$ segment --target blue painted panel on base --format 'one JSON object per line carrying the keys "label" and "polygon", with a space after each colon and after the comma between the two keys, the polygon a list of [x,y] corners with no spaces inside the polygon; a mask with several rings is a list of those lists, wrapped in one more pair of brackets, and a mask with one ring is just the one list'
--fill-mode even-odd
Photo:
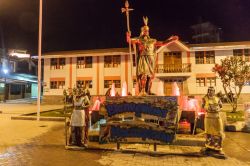
{"label": "blue painted panel on base", "polygon": [[111,129],[111,138],[113,139],[126,138],[142,138],[142,140],[151,139],[151,140],[155,140],[167,143],[169,143],[173,142],[174,138],[175,138],[175,134],[173,133],[167,133],[163,131],[159,131],[142,128],[133,127],[129,128],[122,128],[114,126],[112,126]]}

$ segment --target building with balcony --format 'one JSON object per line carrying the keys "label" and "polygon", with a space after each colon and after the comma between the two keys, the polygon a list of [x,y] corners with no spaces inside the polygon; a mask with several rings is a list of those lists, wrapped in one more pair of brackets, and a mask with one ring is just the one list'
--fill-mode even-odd
{"label": "building with balcony", "polygon": [[[126,82],[128,87],[128,92],[132,93],[132,89],[135,83],[135,61],[131,63],[128,50],[127,48],[112,48],[110,49],[102,49],[75,51],[51,52],[43,55],[44,65],[44,94],[43,98],[44,102],[57,100],[62,101],[63,90],[70,88],[84,86],[88,86],[92,95],[104,95],[113,82],[117,91],[120,95],[123,82]],[[192,44],[186,45],[179,41],[176,41],[168,45],[160,47],[157,52],[156,60],[155,79],[153,80],[152,91],[154,93],[161,89],[164,95],[173,95],[173,91],[174,85],[177,85],[179,89],[180,95],[203,95],[207,93],[207,88],[210,86],[215,86],[216,92],[223,91],[220,80],[212,71],[212,67],[222,59],[228,56],[241,56],[245,61],[250,61],[250,42],[234,42],[220,43],[198,44]],[[248,83],[242,90],[242,96],[250,96],[250,87]],[[135,60],[135,55],[133,54],[133,60]]]}

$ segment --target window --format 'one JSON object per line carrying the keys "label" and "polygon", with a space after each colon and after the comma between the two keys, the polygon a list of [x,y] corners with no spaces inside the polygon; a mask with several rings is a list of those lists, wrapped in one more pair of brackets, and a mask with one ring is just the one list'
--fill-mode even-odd
{"label": "window", "polygon": [[92,80],[78,80],[76,83],[77,88],[86,88],[84,87],[92,88],[93,86]]}
{"label": "window", "polygon": [[65,85],[65,81],[50,81],[50,89],[64,89]]}
{"label": "window", "polygon": [[59,68],[62,69],[63,69],[63,68],[65,65],[65,58],[59,58]]}
{"label": "window", "polygon": [[197,77],[196,80],[196,86],[199,87],[212,86],[216,86],[216,77]]}
{"label": "window", "polygon": [[31,93],[31,84],[27,84],[26,86],[25,84],[25,93]]}
{"label": "window", "polygon": [[136,79],[133,79],[133,88],[136,88],[136,83],[137,83]]}
{"label": "window", "polygon": [[250,49],[244,49],[245,60],[246,62],[250,62]]}
{"label": "window", "polygon": [[121,88],[121,81],[119,80],[113,80],[114,85],[115,83],[115,88]]}
{"label": "window", "polygon": [[196,51],[195,54],[195,58],[196,64],[214,64],[215,62],[215,52],[213,51]]}
{"label": "window", "polygon": [[85,68],[85,57],[77,57],[77,68]]}
{"label": "window", "polygon": [[204,64],[204,52],[198,51],[196,52],[195,53],[195,58],[196,64]]}
{"label": "window", "polygon": [[135,54],[132,55],[133,61],[133,65],[135,68],[136,64]]}
{"label": "window", "polygon": [[216,77],[209,77],[211,78],[207,78],[206,83],[207,81],[207,86],[216,86]]}
{"label": "window", "polygon": [[205,85],[205,78],[196,78],[196,86],[199,87],[204,87]]}
{"label": "window", "polygon": [[[15,62],[13,61],[9,61],[9,64],[10,72],[15,72]],[[27,66],[27,65],[26,64],[26,66]]]}
{"label": "window", "polygon": [[2,62],[3,63],[0,57],[0,70],[2,70],[2,64],[3,66]]}
{"label": "window", "polygon": [[77,57],[77,67],[78,69],[87,68],[92,68],[92,57],[90,56],[86,56],[88,57]]}
{"label": "window", "polygon": [[242,57],[243,55],[243,49],[234,49],[233,52],[233,56]]}
{"label": "window", "polygon": [[10,94],[13,95],[20,95],[21,93],[21,89],[22,89],[20,84],[12,84],[10,90]]}
{"label": "window", "polygon": [[104,80],[104,88],[110,88],[112,84],[112,80]]}
{"label": "window", "polygon": [[56,69],[57,63],[57,59],[56,58],[52,58],[51,61],[51,68]]}
{"label": "window", "polygon": [[250,49],[234,49],[233,52],[233,56],[235,56],[241,58],[247,62],[250,62]]}
{"label": "window", "polygon": [[105,56],[104,59],[104,67],[107,68],[115,67],[119,67],[120,63],[121,63],[121,59],[120,55],[116,55],[114,56]]}
{"label": "window", "polygon": [[113,82],[115,84],[115,88],[121,88],[121,81],[119,80],[104,80],[104,88],[110,88],[112,85]]}
{"label": "window", "polygon": [[206,64],[215,64],[215,52],[213,51],[206,51],[205,54],[206,60]]}
{"label": "window", "polygon": [[51,69],[63,69],[66,63],[65,60],[65,58],[51,58]]}

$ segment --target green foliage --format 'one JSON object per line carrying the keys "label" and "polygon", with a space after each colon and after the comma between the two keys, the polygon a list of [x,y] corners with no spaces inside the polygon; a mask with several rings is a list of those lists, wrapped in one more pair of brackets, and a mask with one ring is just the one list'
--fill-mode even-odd
{"label": "green foliage", "polygon": [[85,94],[85,93],[89,93],[89,90],[84,88],[78,88],[74,87],[73,89],[71,88],[66,89],[68,90],[64,89],[63,91],[64,101],[65,104],[73,104],[73,99],[77,96],[81,96]]}
{"label": "green foliage", "polygon": [[250,69],[250,65],[249,65],[244,61],[240,58],[235,56],[231,56],[221,60],[221,64],[215,64],[213,71],[218,74],[218,75],[221,80],[224,91],[228,99],[228,101],[231,105],[233,109],[233,112],[236,112],[238,103],[238,99],[241,93],[243,87],[246,83],[246,82],[250,80],[250,73],[249,75]]}

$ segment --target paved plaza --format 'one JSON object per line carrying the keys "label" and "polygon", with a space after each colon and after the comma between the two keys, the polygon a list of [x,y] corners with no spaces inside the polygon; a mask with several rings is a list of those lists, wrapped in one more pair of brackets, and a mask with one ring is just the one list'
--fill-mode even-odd
{"label": "paved plaza", "polygon": [[[196,165],[205,166],[245,166],[250,165],[250,147],[249,143],[250,135],[249,133],[228,133],[225,142],[225,152],[228,157],[226,160],[218,159],[211,157],[202,157],[198,154],[201,147],[195,146],[175,146],[173,145],[157,146],[157,153],[153,153],[153,146],[136,144],[121,145],[122,151],[115,151],[115,144],[105,145],[106,149],[99,150],[87,149],[89,150],[79,151],[65,150],[64,131],[64,122],[56,122],[17,120],[10,120],[10,110],[1,114],[0,115],[0,165],[7,166],[57,166],[96,166],[100,165],[117,166],[143,165],[148,166],[180,166],[185,165],[192,166]],[[96,146],[98,144],[92,143],[90,147]],[[2,108],[3,104],[0,104],[0,109]],[[21,113],[20,109],[15,111]],[[22,108],[20,104],[18,108]],[[10,104],[8,107],[11,108]]]}

